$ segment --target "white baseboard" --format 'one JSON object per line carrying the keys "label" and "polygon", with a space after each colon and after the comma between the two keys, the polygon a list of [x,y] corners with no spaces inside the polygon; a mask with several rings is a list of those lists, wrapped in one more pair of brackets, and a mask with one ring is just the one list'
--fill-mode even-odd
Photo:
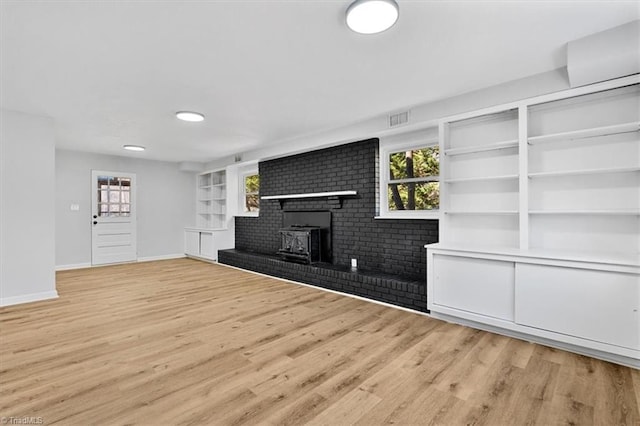
{"label": "white baseboard", "polygon": [[91,263],[80,263],[78,264],[58,265],[55,268],[56,271],[72,270],[77,269],[89,268],[92,267]]}
{"label": "white baseboard", "polygon": [[187,256],[183,253],[179,253],[175,254],[163,255],[157,256],[141,257],[137,259],[137,262],[145,262],[162,260],[166,260],[182,258],[186,257]]}
{"label": "white baseboard", "polygon": [[2,298],[0,298],[0,307],[4,307],[14,305],[27,303],[46,300],[58,298],[58,294],[56,290],[52,291],[37,293],[28,294],[17,296]]}
{"label": "white baseboard", "polygon": [[[187,257],[184,253],[177,253],[179,254],[174,254],[155,256],[142,257],[138,258],[135,262],[144,262],[175,259]],[[105,266],[109,266],[109,264],[105,265],[97,265],[95,266],[90,263],[77,263],[79,264],[58,265],[55,269],[56,271],[60,271],[80,269],[87,268]],[[129,262],[123,262],[126,263],[131,263]]]}

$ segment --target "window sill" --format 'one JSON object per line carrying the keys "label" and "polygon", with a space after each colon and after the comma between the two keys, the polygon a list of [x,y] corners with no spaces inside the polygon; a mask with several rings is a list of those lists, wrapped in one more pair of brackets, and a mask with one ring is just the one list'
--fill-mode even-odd
{"label": "window sill", "polygon": [[420,212],[410,211],[412,212],[406,211],[401,213],[399,212],[388,212],[374,217],[374,219],[414,219],[436,220],[440,219],[440,211],[436,210],[434,211],[418,211]]}
{"label": "window sill", "polygon": [[242,212],[244,213],[240,213],[233,215],[236,217],[257,217],[259,216],[259,212]]}

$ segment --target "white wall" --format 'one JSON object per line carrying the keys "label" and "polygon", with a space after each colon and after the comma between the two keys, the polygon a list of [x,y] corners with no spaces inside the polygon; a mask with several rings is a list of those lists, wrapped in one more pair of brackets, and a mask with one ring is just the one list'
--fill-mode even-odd
{"label": "white wall", "polygon": [[54,215],[55,145],[53,119],[5,110],[0,111],[0,306],[58,297],[55,288],[55,226]]}
{"label": "white wall", "polygon": [[[452,115],[528,98],[539,95],[556,92],[570,88],[566,68],[556,70],[527,77],[430,103],[406,107],[411,110],[409,123],[389,130],[387,114],[379,116],[343,127],[314,134],[307,135],[284,141],[274,141],[269,147],[241,153],[242,162],[264,160],[376,137],[382,137],[424,127],[425,123]],[[234,163],[234,157],[228,157],[207,163],[206,168],[213,169]]]}
{"label": "white wall", "polygon": [[[176,256],[184,253],[184,237],[183,228],[195,223],[195,173],[180,171],[178,163],[156,161],[116,156],[57,150],[55,167],[56,255],[56,264],[58,268],[89,266],[91,261],[91,170],[117,171],[135,173],[137,178],[137,254],[139,260]],[[80,211],[70,211],[71,204],[79,204]]]}

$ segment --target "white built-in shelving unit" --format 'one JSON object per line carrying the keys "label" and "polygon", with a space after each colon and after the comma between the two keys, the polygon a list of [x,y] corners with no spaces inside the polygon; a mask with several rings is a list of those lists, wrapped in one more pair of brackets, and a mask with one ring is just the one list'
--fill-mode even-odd
{"label": "white built-in shelving unit", "polygon": [[202,173],[198,175],[197,194],[197,219],[196,223],[198,227],[213,229],[224,228],[226,221],[226,174],[225,170],[219,170]]}
{"label": "white built-in shelving unit", "polygon": [[527,337],[536,336],[539,341],[638,367],[640,363],[640,78],[636,75],[446,118],[440,123],[441,165],[441,204],[440,243],[428,246],[428,303],[433,315],[456,319]]}
{"label": "white built-in shelving unit", "polygon": [[[444,183],[441,187],[441,229],[447,229],[451,232],[441,232],[441,237],[448,237],[450,241],[461,244],[486,244],[516,247],[518,240],[518,181],[519,177],[518,160],[518,110],[512,108],[469,117],[465,119],[441,123],[441,151],[445,153],[441,160],[441,177]],[[476,225],[483,222],[483,226]]]}
{"label": "white built-in shelving unit", "polygon": [[225,233],[227,225],[227,194],[226,169],[201,173],[196,176],[196,226],[185,228],[185,251],[187,255],[208,260],[217,260],[217,250],[224,247],[219,243],[227,240]]}

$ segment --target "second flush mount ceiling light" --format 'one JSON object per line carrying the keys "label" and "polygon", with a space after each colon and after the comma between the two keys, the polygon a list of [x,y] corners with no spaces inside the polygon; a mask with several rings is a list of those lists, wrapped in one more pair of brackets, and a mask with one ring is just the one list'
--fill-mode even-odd
{"label": "second flush mount ceiling light", "polygon": [[204,120],[204,115],[200,113],[192,111],[179,111],[175,114],[178,119],[179,119],[183,121],[194,122],[199,122]]}
{"label": "second flush mount ceiling light", "polygon": [[355,32],[363,34],[375,34],[386,30],[395,24],[399,15],[399,11],[398,4],[393,0],[355,0],[348,8],[346,12],[346,22],[348,27]]}

